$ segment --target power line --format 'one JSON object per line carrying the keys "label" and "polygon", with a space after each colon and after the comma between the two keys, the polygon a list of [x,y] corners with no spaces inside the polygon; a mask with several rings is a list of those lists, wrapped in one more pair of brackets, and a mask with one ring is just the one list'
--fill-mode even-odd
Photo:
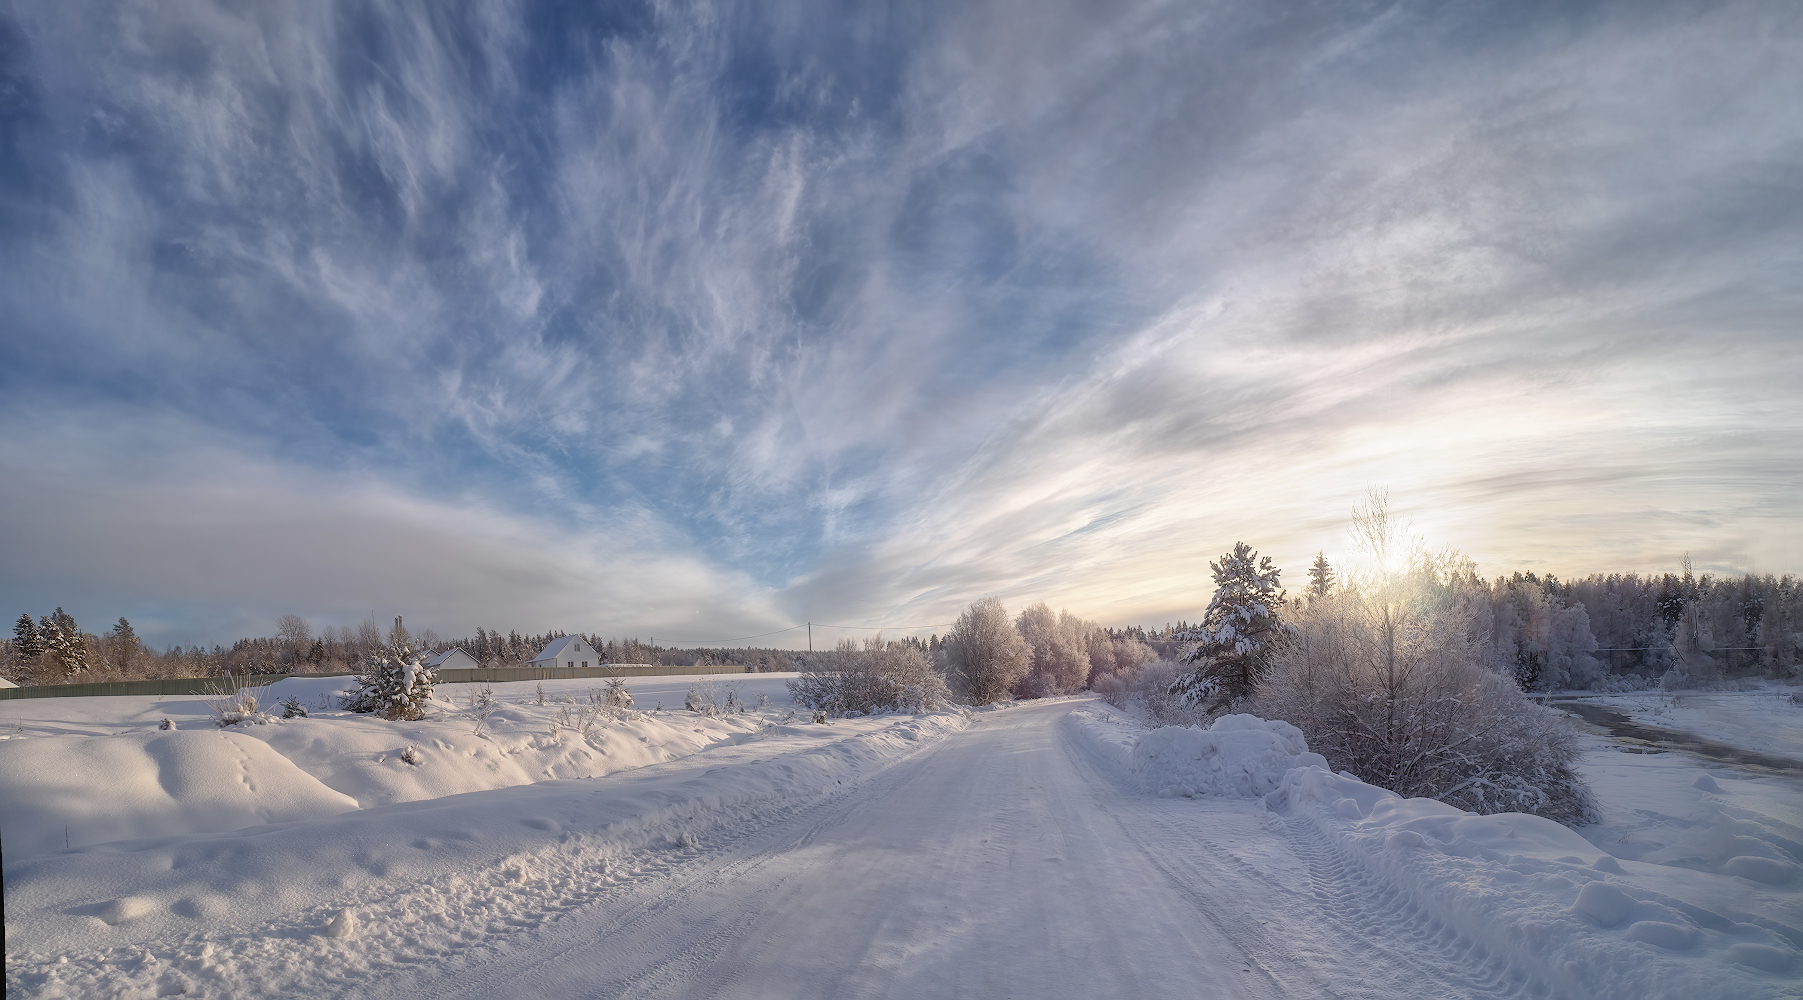
{"label": "power line", "polygon": [[910,630],[926,628],[948,627],[957,623],[955,621],[950,623],[939,623],[905,626],[851,626],[831,625],[820,623],[811,623],[816,627],[828,627],[845,629],[884,630]]}
{"label": "power line", "polygon": [[727,639],[666,639],[667,643],[695,643],[700,644],[744,641],[749,639],[765,637],[803,628],[806,625],[798,625],[783,629],[757,635]]}

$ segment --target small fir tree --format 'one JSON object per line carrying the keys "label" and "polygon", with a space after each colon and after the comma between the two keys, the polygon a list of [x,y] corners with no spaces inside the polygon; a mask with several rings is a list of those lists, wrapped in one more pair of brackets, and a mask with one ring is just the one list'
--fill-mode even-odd
{"label": "small fir tree", "polygon": [[1336,581],[1336,574],[1322,552],[1318,552],[1317,558],[1311,566],[1309,576],[1308,594],[1312,597],[1325,597],[1331,592]]}
{"label": "small fir tree", "polygon": [[22,658],[31,659],[43,654],[46,650],[43,638],[37,625],[29,613],[22,613],[15,625],[15,643],[19,654]]}
{"label": "small fir tree", "polygon": [[1244,542],[1237,542],[1234,548],[1210,566],[1217,587],[1200,627],[1175,633],[1173,639],[1201,643],[1183,659],[1195,665],[1191,671],[1175,679],[1170,692],[1181,695],[1187,705],[1198,706],[1221,700],[1235,700],[1249,696],[1269,668],[1271,659],[1284,633],[1276,614],[1287,598],[1279,583],[1280,572],[1268,557],[1261,557]]}
{"label": "small fir tree", "polygon": [[396,641],[386,648],[366,656],[364,672],[358,676],[358,689],[345,700],[344,706],[347,711],[369,714],[379,714],[389,721],[416,721],[423,718],[435,681],[435,672],[423,664],[421,651],[397,637]]}

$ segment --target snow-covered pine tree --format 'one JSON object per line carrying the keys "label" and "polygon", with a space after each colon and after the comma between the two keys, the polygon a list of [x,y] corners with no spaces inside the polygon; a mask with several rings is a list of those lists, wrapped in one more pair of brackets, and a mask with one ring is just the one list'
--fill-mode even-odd
{"label": "snow-covered pine tree", "polygon": [[1245,698],[1269,670],[1270,660],[1285,633],[1276,613],[1287,598],[1279,583],[1280,572],[1268,557],[1261,557],[1244,542],[1236,542],[1235,548],[1210,565],[1217,587],[1200,627],[1173,634],[1174,639],[1201,644],[1183,659],[1195,667],[1172,682],[1171,693],[1181,695],[1187,705],[1196,706],[1211,702]]}
{"label": "snow-covered pine tree", "polygon": [[88,651],[86,641],[73,617],[58,607],[50,618],[40,618],[40,630],[45,650],[53,655],[61,665],[66,675],[72,677],[88,669]]}
{"label": "snow-covered pine tree", "polygon": [[358,676],[358,689],[344,701],[344,708],[349,711],[370,714],[380,714],[389,721],[414,721],[422,719],[435,682],[435,672],[423,664],[421,652],[405,641],[399,641],[366,657],[364,672]]}
{"label": "snow-covered pine tree", "polygon": [[46,651],[42,636],[36,623],[29,613],[22,613],[15,625],[15,642],[18,653],[22,658],[29,659],[34,658]]}
{"label": "snow-covered pine tree", "polygon": [[1322,552],[1318,552],[1317,558],[1311,566],[1309,576],[1308,594],[1312,597],[1323,597],[1330,593],[1336,581],[1336,574]]}

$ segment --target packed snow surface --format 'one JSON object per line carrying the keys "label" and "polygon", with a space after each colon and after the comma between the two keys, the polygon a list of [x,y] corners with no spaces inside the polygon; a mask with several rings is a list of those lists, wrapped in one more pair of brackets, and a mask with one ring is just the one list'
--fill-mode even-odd
{"label": "packed snow surface", "polygon": [[1749,776],[1673,754],[1626,754],[1594,736],[1583,764],[1602,798],[1603,822],[1577,832],[1522,814],[1478,817],[1429,800],[1408,800],[1327,770],[1289,725],[1236,715],[1203,729],[1147,729],[1091,700],[1030,702],[982,710],[803,723],[776,675],[710,678],[712,709],[681,709],[694,678],[635,679],[635,713],[594,714],[590,681],[497,686],[500,704],[478,732],[468,691],[444,686],[428,720],[402,724],[333,713],[219,729],[196,699],[58,699],[5,705],[25,735],[0,742],[0,828],[6,835],[7,996],[734,997],[946,996],[1779,997],[1801,992],[1803,797],[1787,778]]}

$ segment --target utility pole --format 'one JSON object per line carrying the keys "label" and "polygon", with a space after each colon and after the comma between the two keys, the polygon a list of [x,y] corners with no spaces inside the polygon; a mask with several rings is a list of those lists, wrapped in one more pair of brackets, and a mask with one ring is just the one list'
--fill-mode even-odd
{"label": "utility pole", "polygon": [[813,652],[811,632],[811,621],[807,623],[808,625],[808,637],[809,653]]}

